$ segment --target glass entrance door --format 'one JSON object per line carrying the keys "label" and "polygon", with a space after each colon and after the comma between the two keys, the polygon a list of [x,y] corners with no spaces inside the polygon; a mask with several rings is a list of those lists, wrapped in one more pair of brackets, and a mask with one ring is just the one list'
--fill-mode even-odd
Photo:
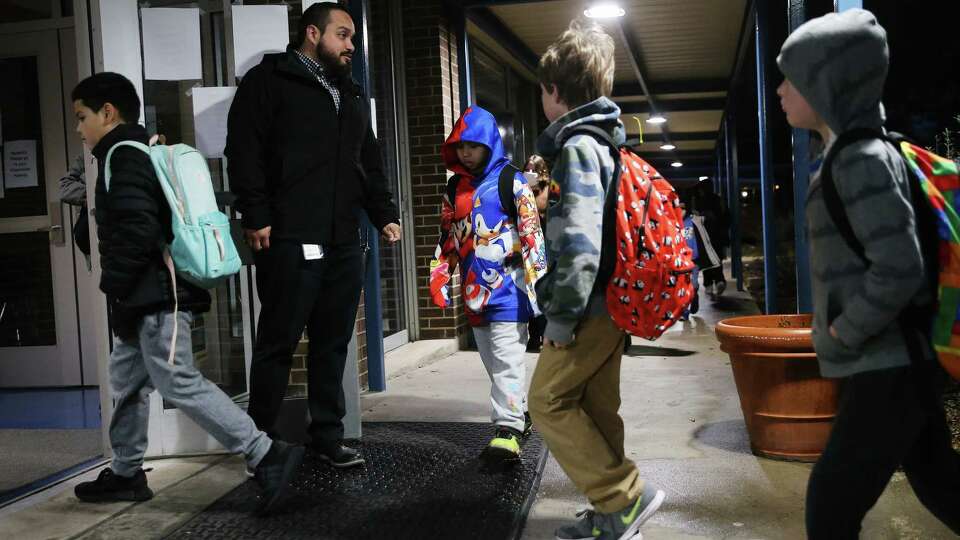
{"label": "glass entrance door", "polygon": [[[366,11],[370,16],[366,24],[369,42],[368,57],[375,127],[382,154],[386,176],[390,182],[390,188],[396,202],[402,210],[406,206],[400,184],[405,164],[401,155],[398,121],[396,75],[401,72],[395,62],[397,41],[390,23],[392,17],[399,17],[399,6],[392,6],[386,0],[371,0]],[[381,242],[379,246],[383,350],[387,352],[409,342],[409,328],[404,261],[403,243],[388,244]],[[410,221],[404,223],[404,227],[414,227]],[[374,237],[371,241],[380,241]]]}
{"label": "glass entrance door", "polygon": [[[61,28],[42,31],[0,34],[0,235],[0,441],[0,506],[40,488],[67,471],[90,463],[103,454],[95,356],[85,342],[86,355],[82,353],[80,328],[88,325],[77,314],[86,310],[90,297],[79,290],[90,282],[85,259],[74,247],[71,226],[75,212],[60,203],[59,180],[81,152],[80,138],[73,133],[72,107],[63,96],[77,83],[73,29]],[[15,30],[11,23],[4,31]],[[82,186],[77,196],[83,200]]]}
{"label": "glass entrance door", "polygon": [[[228,50],[222,1],[206,0],[198,2],[172,2],[168,0],[154,0],[140,3],[140,8],[158,7],[199,11],[201,79],[183,80],[143,80],[144,122],[149,133],[163,135],[167,144],[182,143],[199,148],[194,111],[193,92],[199,88],[229,86],[226,57]],[[201,373],[245,409],[248,392],[248,372],[253,332],[250,307],[249,269],[245,266],[240,272],[209,291],[212,301],[210,311],[196,316],[190,329],[195,363]],[[151,396],[151,428],[148,455],[170,455],[200,453],[222,450],[221,446],[182,412],[155,392]],[[221,210],[231,216],[229,189],[224,158],[214,158],[207,161]]]}
{"label": "glass entrance door", "polygon": [[67,170],[64,111],[61,93],[61,72],[57,30],[0,36],[0,139],[3,166],[0,170],[0,286],[0,388],[24,388],[78,386],[82,384],[82,368],[79,349],[78,320],[73,269],[74,253],[59,195],[59,179]]}

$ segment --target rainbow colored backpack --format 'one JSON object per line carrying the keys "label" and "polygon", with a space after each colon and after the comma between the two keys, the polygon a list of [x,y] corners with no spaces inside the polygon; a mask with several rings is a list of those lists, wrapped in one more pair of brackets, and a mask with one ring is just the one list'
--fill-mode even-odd
{"label": "rainbow colored backpack", "polygon": [[825,202],[830,215],[848,246],[866,263],[863,246],[856,238],[841,202],[831,172],[832,159],[842,147],[863,139],[882,139],[895,146],[903,157],[911,178],[910,187],[921,249],[927,268],[927,283],[937,301],[935,305],[922,308],[909,307],[899,318],[902,327],[917,328],[929,337],[941,363],[955,378],[960,378],[960,215],[956,212],[960,205],[960,176],[957,162],[937,155],[913,143],[900,134],[864,128],[850,131],[839,136],[823,163],[822,182]]}

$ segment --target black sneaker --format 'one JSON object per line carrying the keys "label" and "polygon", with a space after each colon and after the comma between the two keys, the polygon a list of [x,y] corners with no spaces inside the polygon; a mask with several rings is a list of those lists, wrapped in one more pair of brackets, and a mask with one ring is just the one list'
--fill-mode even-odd
{"label": "black sneaker", "polygon": [[524,412],[524,420],[525,420],[523,433],[522,434],[522,438],[527,438],[532,432],[533,426],[532,419],[529,412]]}
{"label": "black sneaker", "polygon": [[85,502],[106,502],[129,501],[138,502],[150,500],[153,496],[153,492],[148,486],[144,471],[140,468],[133,477],[126,477],[115,474],[109,467],[102,470],[95,481],[80,483],[75,488],[75,494],[78,499]]}
{"label": "black sneaker", "polygon": [[344,446],[339,442],[332,444],[314,444],[312,447],[320,460],[336,468],[348,468],[362,465],[366,462],[358,450]]}
{"label": "black sneaker", "polygon": [[266,514],[274,510],[277,504],[284,499],[289,490],[291,481],[296,473],[303,459],[305,450],[303,446],[289,444],[279,440],[274,440],[269,451],[260,462],[254,472],[254,478],[263,491],[264,502],[260,510],[260,514]]}

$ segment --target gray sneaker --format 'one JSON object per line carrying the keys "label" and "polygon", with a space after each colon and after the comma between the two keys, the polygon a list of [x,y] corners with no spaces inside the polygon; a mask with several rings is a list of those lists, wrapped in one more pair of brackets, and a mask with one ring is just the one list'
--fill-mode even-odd
{"label": "gray sneaker", "polygon": [[555,540],[591,540],[599,537],[603,532],[600,527],[602,516],[591,509],[580,510],[576,515],[578,521],[558,528],[555,532]]}
{"label": "gray sneaker", "polygon": [[580,518],[577,522],[558,528],[555,532],[555,540],[642,540],[643,536],[638,529],[655,513],[662,503],[665,497],[665,493],[646,482],[644,493],[633,503],[622,511],[606,514],[600,513],[591,509],[582,511],[576,515]]}
{"label": "gray sneaker", "polygon": [[650,483],[646,481],[643,494],[632,504],[623,510],[608,514],[603,514],[604,522],[601,528],[608,536],[601,536],[602,540],[610,539],[625,540],[639,534],[640,527],[659,509],[665,498],[665,492],[658,489]]}

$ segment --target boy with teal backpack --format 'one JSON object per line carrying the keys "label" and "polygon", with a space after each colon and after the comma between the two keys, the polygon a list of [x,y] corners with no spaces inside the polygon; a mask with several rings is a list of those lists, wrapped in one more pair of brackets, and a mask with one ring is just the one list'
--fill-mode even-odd
{"label": "boy with teal backpack", "polygon": [[[936,302],[936,277],[939,254],[928,246],[937,239],[927,220],[932,214],[909,171],[916,166],[916,152],[904,159],[903,146],[892,144],[883,128],[885,117],[881,99],[889,62],[885,31],[869,11],[854,9],[813,19],[793,32],[783,45],[777,62],[786,79],[777,91],[790,126],[817,132],[824,143],[822,159],[817,161],[805,203],[813,290],[813,340],[822,376],[844,379],[831,436],[809,479],[805,521],[809,538],[858,538],[863,518],[878,499],[895,471],[901,466],[920,501],[956,534],[960,531],[960,455],[954,450],[939,394],[945,378],[936,361],[930,338],[932,307]],[[951,220],[942,220],[941,226],[949,229]]]}
{"label": "boy with teal backpack", "polygon": [[84,502],[142,501],[153,498],[142,465],[147,445],[148,397],[153,388],[231,451],[243,454],[264,492],[263,512],[270,512],[283,500],[290,481],[302,459],[305,449],[269,439],[233,401],[201,374],[194,364],[190,328],[194,315],[208,310],[211,298],[204,287],[214,283],[216,278],[234,272],[236,251],[221,228],[223,219],[204,196],[212,193],[207,170],[200,170],[188,146],[147,148],[147,131],[137,123],[141,103],[131,82],[117,73],[99,73],[79,82],[72,94],[79,132],[98,161],[99,174],[95,190],[95,214],[102,274],[99,286],[107,298],[112,330],[116,337],[108,366],[114,409],[109,428],[114,460],[94,481],[77,484],[74,494]]}

